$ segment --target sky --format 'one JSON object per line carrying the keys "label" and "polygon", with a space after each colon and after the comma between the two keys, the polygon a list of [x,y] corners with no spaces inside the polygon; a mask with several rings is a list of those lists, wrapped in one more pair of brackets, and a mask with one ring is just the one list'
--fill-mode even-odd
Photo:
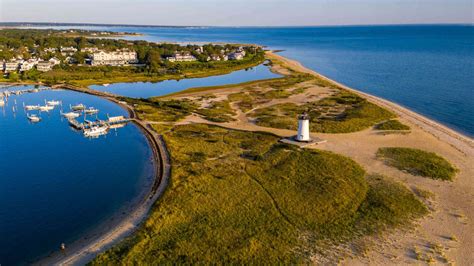
{"label": "sky", "polygon": [[162,25],[222,26],[299,26],[322,25],[401,24],[474,23],[473,0],[0,0],[0,22],[51,22],[115,24]]}

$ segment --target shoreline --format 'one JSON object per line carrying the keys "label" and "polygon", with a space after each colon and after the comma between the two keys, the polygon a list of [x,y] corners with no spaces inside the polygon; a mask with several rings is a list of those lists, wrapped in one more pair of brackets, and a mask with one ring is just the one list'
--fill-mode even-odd
{"label": "shoreline", "polygon": [[271,57],[272,56],[297,69],[302,72],[310,74],[334,84],[348,91],[355,93],[364,98],[365,98],[373,103],[385,108],[406,119],[437,138],[449,144],[466,155],[470,156],[474,156],[474,140],[463,134],[440,123],[428,118],[405,107],[385,99],[357,90],[344,85],[304,66],[299,62],[274,53],[270,51],[266,53]]}
{"label": "shoreline", "polygon": [[[76,242],[83,242],[68,247],[68,254],[65,255],[58,252],[47,258],[39,261],[39,265],[51,265],[64,264],[68,265],[85,264],[94,258],[98,253],[102,252],[116,244],[137,230],[142,222],[148,217],[148,213],[153,205],[159,198],[166,188],[169,178],[170,164],[165,142],[158,134],[149,128],[151,125],[136,118],[135,113],[132,108],[116,99],[116,95],[92,90],[87,88],[75,87],[68,85],[56,85],[50,87],[53,89],[67,89],[90,94],[107,99],[125,108],[129,113],[132,120],[144,133],[152,148],[155,158],[154,163],[158,168],[161,163],[161,168],[157,169],[155,183],[146,197],[139,201],[139,206],[125,218],[121,221],[115,221],[111,228],[106,224],[101,232],[97,232],[98,236],[86,239],[82,238]],[[408,120],[422,130],[434,136],[441,141],[445,142],[457,149],[467,156],[474,156],[474,141],[461,133],[390,101],[356,90],[335,81],[305,67],[299,62],[276,54],[271,52],[266,52],[269,57],[274,57],[302,72],[311,74],[335,84],[343,89],[353,92],[380,106],[392,111],[401,117]],[[157,174],[162,172],[160,178]]]}
{"label": "shoreline", "polygon": [[126,110],[135,125],[139,128],[146,138],[150,146],[152,154],[152,168],[154,173],[151,182],[146,182],[142,185],[147,189],[138,195],[130,205],[118,210],[117,213],[101,222],[99,225],[77,240],[67,246],[66,252],[54,251],[49,255],[41,258],[32,264],[39,265],[83,265],[91,261],[100,253],[110,248],[139,229],[141,224],[146,220],[149,212],[154,204],[165,191],[169,181],[170,173],[170,158],[164,140],[157,134],[145,123],[137,119],[134,110],[129,106],[122,103],[110,95],[101,93],[63,85],[51,86],[52,89],[65,89],[90,94],[113,102]]}

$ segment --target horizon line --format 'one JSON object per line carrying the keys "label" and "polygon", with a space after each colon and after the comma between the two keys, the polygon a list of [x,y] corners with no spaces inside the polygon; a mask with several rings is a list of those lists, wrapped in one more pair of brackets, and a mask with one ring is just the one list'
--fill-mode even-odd
{"label": "horizon line", "polygon": [[133,27],[159,27],[182,28],[188,28],[192,27],[199,28],[256,28],[260,27],[263,28],[278,28],[284,27],[288,28],[309,27],[346,27],[369,26],[448,26],[453,25],[474,26],[474,22],[438,22],[434,23],[430,22],[424,23],[392,23],[370,24],[331,24],[309,25],[249,25],[245,26],[233,25],[234,26],[228,25],[214,25],[216,26],[208,25],[180,25],[136,24],[103,23],[79,22],[19,22],[9,21],[7,22],[0,22],[0,25],[6,26],[9,25],[26,25],[30,24],[35,25],[63,25],[67,26],[71,25],[84,26],[92,26]]}

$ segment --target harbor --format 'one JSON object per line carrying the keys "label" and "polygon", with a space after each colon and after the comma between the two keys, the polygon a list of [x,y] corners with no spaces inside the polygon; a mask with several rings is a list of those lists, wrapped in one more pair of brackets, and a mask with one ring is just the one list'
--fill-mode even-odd
{"label": "harbor", "polygon": [[23,109],[26,120],[33,124],[39,123],[43,120],[43,116],[47,116],[50,118],[55,114],[54,109],[60,109],[59,115],[61,120],[66,119],[70,127],[77,131],[82,132],[84,137],[91,138],[96,138],[108,134],[111,129],[116,130],[125,126],[131,119],[121,115],[111,116],[107,113],[105,118],[99,118],[100,109],[94,106],[87,106],[83,103],[76,103],[63,106],[63,101],[55,98],[43,98],[40,102],[31,103],[24,99],[24,94],[37,93],[53,89],[57,90],[61,88],[52,88],[36,86],[32,88],[26,86],[26,88],[19,88],[14,86],[0,87],[0,107],[3,111],[4,116],[6,114],[5,110],[10,109],[12,114],[16,117],[17,113]]}
{"label": "harbor", "polygon": [[[86,108],[93,107],[99,110],[97,114],[85,116],[88,121],[108,120],[107,113],[112,117],[123,117],[127,119],[131,116],[126,109],[107,99],[73,91],[58,88],[53,90],[49,89],[38,92],[10,96],[4,107],[0,107],[0,154],[3,159],[0,163],[0,173],[4,178],[0,181],[2,209],[0,216],[0,235],[2,236],[0,257],[10,257],[12,262],[19,261],[29,265],[37,258],[49,255],[52,250],[57,250],[60,243],[65,243],[68,251],[74,247],[73,242],[92,232],[110,217],[119,217],[123,209],[135,209],[148,192],[154,180],[153,150],[141,127],[132,122],[124,124],[111,123],[106,135],[95,137],[86,137],[83,131],[74,129],[69,125],[69,120],[60,113],[72,112],[69,107],[82,103]],[[37,110],[27,111],[23,109],[23,102],[27,105],[45,105],[44,100],[63,102],[47,113]],[[84,112],[74,119],[80,123],[84,123]],[[27,117],[36,115],[40,118],[39,122],[30,121]],[[2,265],[16,265],[10,261],[2,261]],[[21,166],[21,162],[29,162],[27,167]],[[17,89],[27,89],[23,85]],[[37,225],[41,225],[41,230],[37,230]],[[23,195],[35,195],[30,198]]]}

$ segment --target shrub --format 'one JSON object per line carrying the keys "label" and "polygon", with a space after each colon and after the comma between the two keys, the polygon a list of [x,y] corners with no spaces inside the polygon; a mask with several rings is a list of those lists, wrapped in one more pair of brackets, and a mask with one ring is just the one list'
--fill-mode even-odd
{"label": "shrub", "polygon": [[458,170],[453,166],[444,158],[434,153],[411,148],[388,147],[386,148],[380,148],[377,152],[377,157],[384,160],[389,165],[408,172],[414,175],[429,177],[433,179],[448,180],[452,180]]}

